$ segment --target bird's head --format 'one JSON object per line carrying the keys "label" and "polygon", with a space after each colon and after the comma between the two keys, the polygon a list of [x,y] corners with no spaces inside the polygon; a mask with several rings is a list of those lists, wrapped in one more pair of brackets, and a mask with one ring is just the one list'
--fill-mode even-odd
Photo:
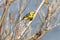
{"label": "bird's head", "polygon": [[30,11],[30,15],[34,15],[36,13],[34,11]]}

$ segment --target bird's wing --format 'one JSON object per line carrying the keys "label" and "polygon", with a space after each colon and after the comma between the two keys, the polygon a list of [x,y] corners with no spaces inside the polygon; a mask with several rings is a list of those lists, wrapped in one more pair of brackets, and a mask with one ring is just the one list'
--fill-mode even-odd
{"label": "bird's wing", "polygon": [[22,20],[30,15],[29,13],[25,15],[22,19]]}

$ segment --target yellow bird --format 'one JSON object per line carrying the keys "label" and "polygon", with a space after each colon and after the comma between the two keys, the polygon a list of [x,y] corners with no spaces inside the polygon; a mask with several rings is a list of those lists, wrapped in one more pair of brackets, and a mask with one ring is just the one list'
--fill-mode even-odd
{"label": "yellow bird", "polygon": [[24,21],[30,20],[31,21],[32,20],[35,13],[34,11],[31,11],[23,17],[22,20],[26,20]]}

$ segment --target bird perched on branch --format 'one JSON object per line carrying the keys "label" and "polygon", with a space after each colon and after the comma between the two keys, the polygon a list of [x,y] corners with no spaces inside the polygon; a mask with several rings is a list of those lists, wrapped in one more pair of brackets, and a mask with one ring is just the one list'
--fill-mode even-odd
{"label": "bird perched on branch", "polygon": [[33,11],[31,11],[23,17],[22,20],[26,21],[29,20],[31,21],[33,19],[35,12]]}

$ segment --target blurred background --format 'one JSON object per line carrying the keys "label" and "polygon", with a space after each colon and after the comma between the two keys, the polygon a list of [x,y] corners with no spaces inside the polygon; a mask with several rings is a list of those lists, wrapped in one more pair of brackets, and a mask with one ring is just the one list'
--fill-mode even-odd
{"label": "blurred background", "polygon": [[[32,20],[32,22],[29,26],[30,27],[26,26],[30,23],[28,22],[31,22],[31,21],[27,21],[22,20],[21,22],[20,18],[21,19],[27,14],[31,11],[37,12],[36,11],[41,3],[43,3],[41,2],[45,0],[1,0],[0,1],[0,23],[1,23],[0,27],[1,25],[0,30],[1,30],[0,35],[1,33],[0,38],[2,40],[59,40],[60,38],[60,34],[59,36],[60,32],[60,0],[46,0],[45,1],[41,8],[36,15],[34,19],[35,20]],[[43,30],[45,33],[41,38],[39,37],[43,34],[42,32],[41,35],[39,33],[38,35],[40,35],[40,36],[37,36],[37,35],[35,34],[40,32],[43,27]],[[4,17],[2,16],[5,15]],[[47,33],[46,31],[47,29]]]}

